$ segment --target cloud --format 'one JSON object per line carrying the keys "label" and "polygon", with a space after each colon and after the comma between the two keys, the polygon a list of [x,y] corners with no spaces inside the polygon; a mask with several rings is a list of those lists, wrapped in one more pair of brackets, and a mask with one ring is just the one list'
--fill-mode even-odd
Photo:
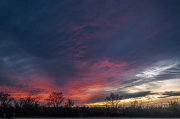
{"label": "cloud", "polygon": [[155,64],[156,66],[151,69],[147,70],[143,72],[141,73],[143,74],[139,74],[135,75],[138,77],[147,78],[152,78],[157,76],[164,71],[176,66],[177,66],[178,62],[172,63],[168,65],[167,63],[170,63],[167,61],[163,62],[158,63],[160,64]]}
{"label": "cloud", "polygon": [[[179,71],[180,66],[179,61],[175,59],[173,60],[166,60],[162,61],[164,60],[155,63],[151,65],[151,66],[144,69],[139,69],[141,70],[136,71],[135,76],[134,74],[128,77],[130,78],[126,81],[129,82],[133,83],[129,85],[137,85],[149,82],[161,81],[165,80],[178,79],[180,78],[179,72],[180,74],[180,69]],[[136,77],[136,79],[131,79],[131,77]]]}
{"label": "cloud", "polygon": [[[74,0],[64,1],[25,1],[21,0],[17,2],[9,0],[1,0],[0,5],[0,20],[1,25],[0,30],[0,52],[0,68],[0,86],[18,90],[26,88],[27,94],[47,94],[51,91],[64,91],[69,96],[75,100],[84,101],[98,100],[112,91],[124,90],[132,86],[156,81],[176,79],[180,78],[179,72],[180,67],[179,62],[180,51],[179,30],[180,30],[179,23],[180,19],[178,16],[179,7],[176,0],[170,3],[167,1],[143,1],[140,3],[137,1],[86,1],[72,1]],[[141,93],[133,94],[127,94],[127,97],[146,95],[152,92],[141,91]]]}
{"label": "cloud", "polygon": [[180,91],[165,91],[167,92],[163,92],[162,95],[165,95],[165,97],[178,96],[180,96]]}
{"label": "cloud", "polygon": [[155,94],[150,92],[152,91],[143,91],[141,92],[131,93],[127,93],[123,95],[123,97],[124,99],[133,98],[141,97],[153,94]]}

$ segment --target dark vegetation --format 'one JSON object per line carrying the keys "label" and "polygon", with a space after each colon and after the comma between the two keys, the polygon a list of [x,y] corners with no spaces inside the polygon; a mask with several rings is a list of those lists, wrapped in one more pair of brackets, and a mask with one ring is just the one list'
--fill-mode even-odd
{"label": "dark vegetation", "polygon": [[20,98],[19,100],[15,100],[7,93],[0,93],[0,116],[2,117],[4,113],[15,113],[16,118],[17,117],[180,117],[180,104],[177,100],[175,101],[168,101],[168,105],[150,106],[146,106],[140,105],[137,101],[131,102],[130,106],[119,106],[120,101],[123,97],[112,93],[108,96],[105,98],[105,106],[103,107],[89,107],[85,106],[79,107],[73,107],[74,103],[75,102],[70,99],[68,99],[63,106],[62,104],[65,100],[65,98],[62,93],[52,92],[46,100],[46,105],[40,105],[39,100],[41,99],[38,97],[27,96],[26,98]]}

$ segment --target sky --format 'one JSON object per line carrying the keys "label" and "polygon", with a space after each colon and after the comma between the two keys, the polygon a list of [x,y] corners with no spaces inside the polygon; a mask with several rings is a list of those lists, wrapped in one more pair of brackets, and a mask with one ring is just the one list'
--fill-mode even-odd
{"label": "sky", "polygon": [[0,0],[0,92],[10,93],[16,99],[29,95],[34,96],[40,96],[42,100],[48,97],[51,92],[62,92],[66,99],[69,98],[75,101],[76,104],[86,104],[104,101],[105,97],[112,93],[122,95],[124,99],[129,99],[164,100],[170,98],[179,98],[180,96],[180,13],[180,0],[87,0]]}

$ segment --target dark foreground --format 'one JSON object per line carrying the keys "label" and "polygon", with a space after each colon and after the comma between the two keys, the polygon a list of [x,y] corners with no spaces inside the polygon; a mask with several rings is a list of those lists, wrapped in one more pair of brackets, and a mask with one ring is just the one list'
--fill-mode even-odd
{"label": "dark foreground", "polygon": [[56,108],[44,107],[25,107],[13,108],[9,110],[0,110],[0,113],[1,117],[2,117],[4,113],[9,112],[6,114],[8,117],[8,113],[15,113],[15,117],[20,118],[26,117],[28,118],[39,117],[39,119],[40,119],[43,117],[47,117],[47,119],[51,118],[55,118],[59,117],[63,118],[65,117],[69,118],[71,117],[75,118],[82,117],[86,118],[85,117],[89,118],[92,117],[93,119],[99,117],[99,118],[104,117],[106,118],[111,117],[118,117],[116,118],[123,117],[121,118],[128,117],[137,117],[146,118],[150,117],[163,118],[170,118],[175,117],[175,118],[179,117],[180,119],[180,107],[178,104],[178,106],[158,107],[144,107],[140,106],[128,107],[109,108],[95,107],[91,108],[87,107],[67,108],[61,107]]}
{"label": "dark foreground", "polygon": [[[113,118],[108,118],[102,117],[104,118],[92,117],[88,117],[84,118],[14,118],[17,119],[105,119],[103,118],[108,119],[165,119],[163,118],[129,118],[131,117],[123,118],[115,118],[117,117]],[[180,119],[178,118],[165,118],[168,119]]]}

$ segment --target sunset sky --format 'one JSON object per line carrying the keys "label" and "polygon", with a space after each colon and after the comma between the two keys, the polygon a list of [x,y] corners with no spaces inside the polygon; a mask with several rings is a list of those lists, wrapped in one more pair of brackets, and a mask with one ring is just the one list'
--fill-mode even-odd
{"label": "sunset sky", "polygon": [[123,96],[123,99],[138,99],[166,101],[171,98],[180,98],[180,0],[0,0],[0,92],[5,92],[9,93],[16,99],[29,95],[36,96],[40,96],[43,101],[51,92],[63,92],[65,97],[74,100],[76,104],[86,104],[104,101],[105,97],[112,92]]}

